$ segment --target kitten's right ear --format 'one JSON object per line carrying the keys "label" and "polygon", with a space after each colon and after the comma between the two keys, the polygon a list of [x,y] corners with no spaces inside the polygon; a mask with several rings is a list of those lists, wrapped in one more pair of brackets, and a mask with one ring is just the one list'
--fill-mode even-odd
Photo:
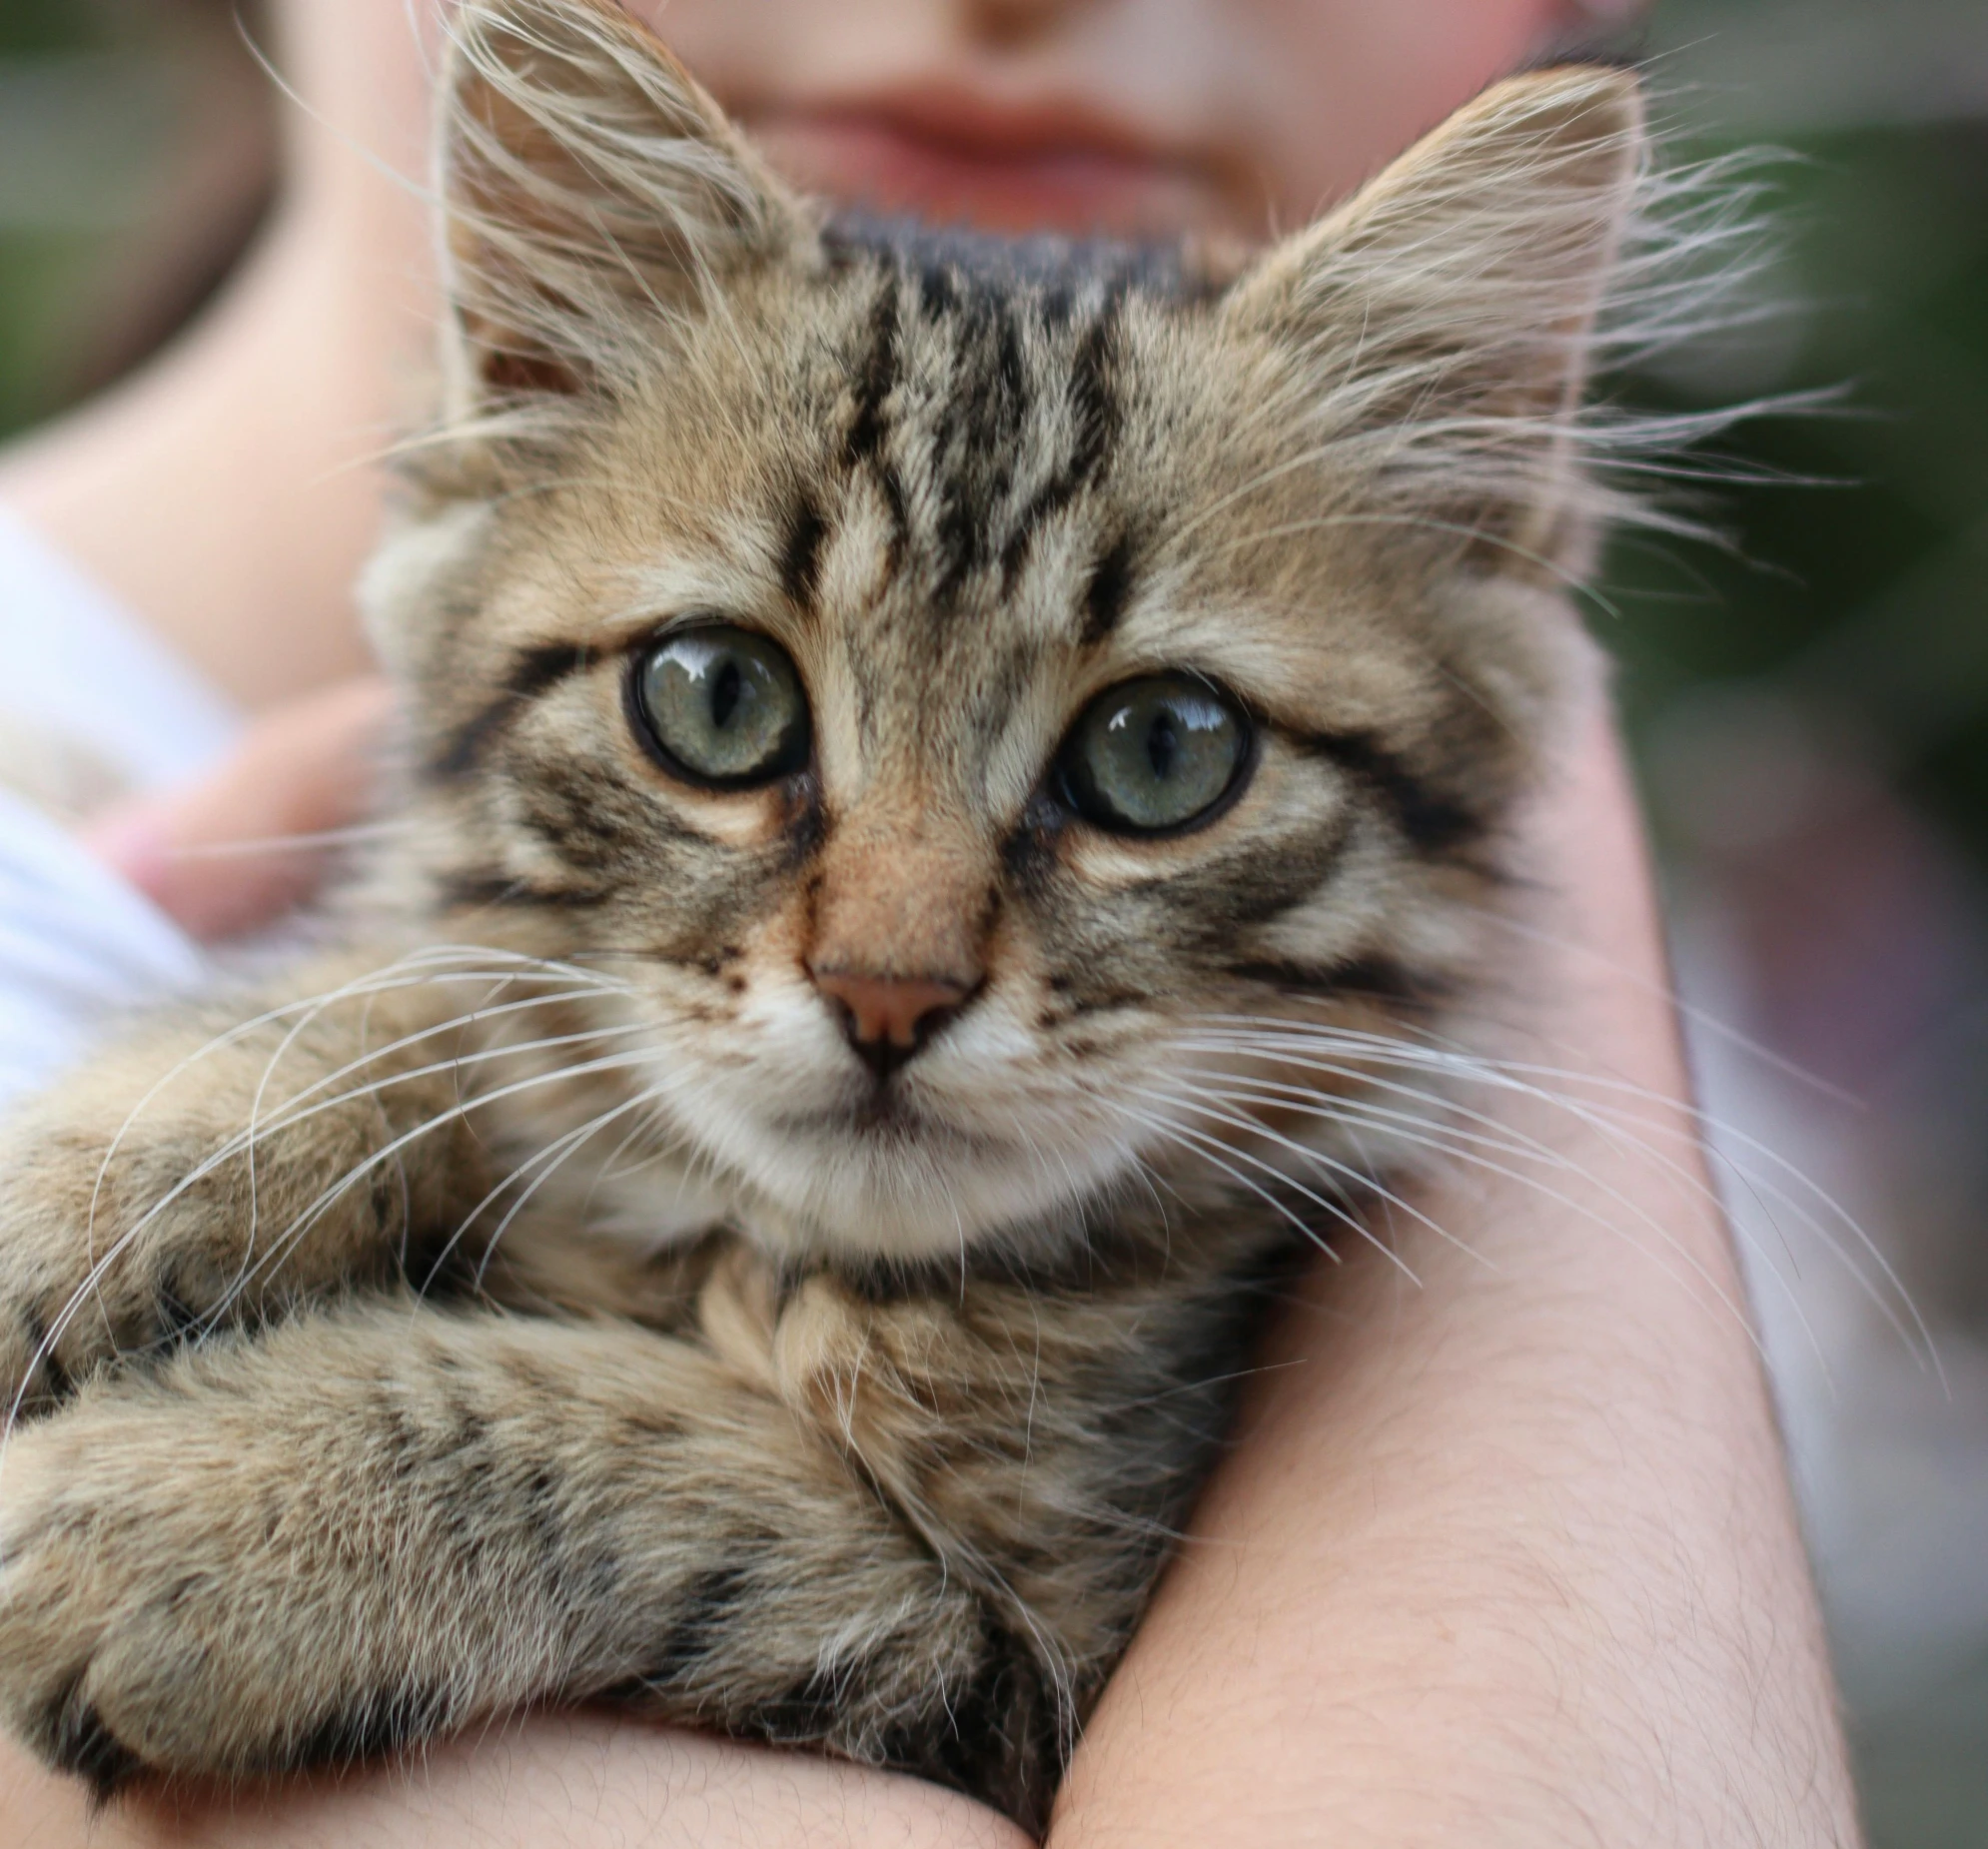
{"label": "kitten's right ear", "polygon": [[445,367],[451,419],[530,396],[613,392],[679,321],[706,311],[729,271],[793,254],[814,237],[803,207],[761,164],[713,101],[656,39],[610,0],[470,0],[455,13],[439,123],[441,184],[446,216],[445,271],[453,317]]}
{"label": "kitten's right ear", "polygon": [[1648,155],[1640,86],[1628,71],[1578,65],[1529,73],[1495,85],[1423,140],[1332,215],[1280,245],[1233,290],[1225,311],[1235,325],[1270,337],[1306,361],[1306,410],[1345,443],[1367,438],[1377,479],[1404,494],[1409,509],[1488,536],[1512,558],[1533,547],[1548,548],[1582,480],[1574,462],[1577,408],[1596,347],[1596,322]]}

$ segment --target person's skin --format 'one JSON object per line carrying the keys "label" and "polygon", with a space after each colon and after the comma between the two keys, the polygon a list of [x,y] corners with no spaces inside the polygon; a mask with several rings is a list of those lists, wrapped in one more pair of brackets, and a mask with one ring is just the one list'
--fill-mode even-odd
{"label": "person's skin", "polygon": [[[1548,1193],[1464,1172],[1417,1203],[1459,1246],[1402,1218],[1391,1236],[1419,1284],[1370,1252],[1324,1267],[1281,1321],[1242,1442],[1217,1475],[1179,1559],[1076,1756],[1052,1843],[1854,1843],[1857,1833],[1811,1588],[1731,1261],[1685,1137],[1664,1147],[1686,1176],[1561,1112],[1512,1099],[1505,1118],[1557,1162]],[[803,183],[984,219],[1244,232],[1304,219],[1569,20],[1549,0],[673,0],[669,37]],[[365,659],[341,590],[368,538],[378,484],[356,465],[397,418],[395,369],[431,317],[417,207],[330,133],[302,131],[287,216],[231,301],[149,377],[0,464],[0,492],[253,710],[271,711],[245,758],[190,798],[104,821],[99,843],[198,929],[237,926],[295,889],[224,856],[193,880],[172,852],[335,823],[378,707],[339,679]],[[0,1840],[26,1845],[117,1844],[1016,1844],[1013,1830],[959,1798],[873,1773],[595,1717],[547,1717],[440,1751],[418,1767],[210,1802],[140,1800],[91,1823],[81,1793],[0,1749]],[[1598,705],[1531,829],[1538,926],[1567,948],[1523,967],[1534,1057],[1642,1088],[1677,1132],[1686,1099],[1637,824]],[[284,58],[308,101],[388,162],[413,162],[423,78],[398,0],[292,0]],[[1132,120],[1165,157],[1017,156],[1012,129],[1078,102]],[[918,78],[978,145],[934,147],[928,124],[850,101]]]}

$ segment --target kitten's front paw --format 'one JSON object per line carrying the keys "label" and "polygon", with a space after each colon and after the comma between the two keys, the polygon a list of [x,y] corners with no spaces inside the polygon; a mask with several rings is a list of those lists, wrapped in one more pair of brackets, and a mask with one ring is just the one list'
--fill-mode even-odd
{"label": "kitten's front paw", "polygon": [[54,1768],[86,1779],[101,1797],[146,1771],[205,1771],[197,1743],[215,1705],[201,1646],[204,1606],[212,1604],[227,1563],[221,1558],[187,1558],[183,1522],[157,1523],[157,1506],[174,1474],[170,1457],[115,1450],[121,1434],[87,1401],[76,1409],[17,1434],[0,1453],[0,1715],[14,1734]]}
{"label": "kitten's front paw", "polygon": [[374,1742],[359,1738],[373,1703],[335,1700],[336,1727],[326,1730],[326,1689],[351,1688],[350,1659],[337,1638],[308,1634],[272,1579],[270,1539],[284,1512],[249,1483],[187,1459],[186,1407],[178,1420],[164,1390],[135,1407],[98,1387],[55,1416],[17,1433],[0,1454],[0,1722],[52,1767],[86,1780],[101,1797],[144,1775],[249,1776],[359,1753]]}

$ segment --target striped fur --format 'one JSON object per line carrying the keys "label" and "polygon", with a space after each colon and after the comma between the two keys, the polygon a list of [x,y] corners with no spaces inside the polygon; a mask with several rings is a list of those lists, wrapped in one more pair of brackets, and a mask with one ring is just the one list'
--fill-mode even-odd
{"label": "striped fur", "polygon": [[[160,1018],[42,1099],[12,1132],[0,1218],[0,1380],[28,1415],[0,1462],[0,1710],[38,1752],[108,1790],[142,1772],[243,1775],[390,1749],[498,1711],[592,1697],[949,1780],[1039,1825],[1082,1717],[1123,1647],[1221,1433],[1258,1305],[1308,1236],[1333,1239],[1408,1156],[1356,1058],[1329,1072],[1214,1045],[1222,1019],[1400,1034],[1455,1023],[1488,978],[1483,916],[1500,902],[1503,822],[1553,724],[1581,645],[1560,593],[1608,503],[1585,465],[1579,396],[1605,280],[1643,159],[1634,82],[1616,71],[1539,72],[1492,90],[1342,210],[1237,274],[1198,259],[827,219],[783,190],[654,41],[593,0],[482,0],[462,11],[442,149],[455,299],[443,427],[412,454],[405,508],[365,593],[409,716],[396,828],[330,926],[339,948],[259,993]],[[756,792],[690,788],[645,755],[624,710],[630,660],[666,624],[701,611],[762,628],[791,653],[813,704],[809,767]],[[1061,738],[1099,689],[1162,668],[1220,681],[1255,718],[1249,778],[1206,827],[1139,840],[1099,832],[1066,807],[1051,769]],[[967,1001],[887,1080],[854,1057],[809,971],[833,953],[885,972],[966,971]],[[1211,1119],[1206,1088],[1242,1075],[1259,1102]]]}

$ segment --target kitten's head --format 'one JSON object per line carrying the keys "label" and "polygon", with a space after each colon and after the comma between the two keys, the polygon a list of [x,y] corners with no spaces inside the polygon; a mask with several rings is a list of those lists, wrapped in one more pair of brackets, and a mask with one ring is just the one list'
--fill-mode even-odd
{"label": "kitten's head", "polygon": [[1278,1018],[1384,1031],[1469,985],[1501,822],[1549,725],[1576,633],[1558,584],[1582,563],[1596,492],[1578,465],[1576,408],[1598,303],[1643,152],[1635,83],[1614,70],[1546,70],[1491,90],[1329,217],[1227,277],[1183,259],[838,225],[782,189],[690,78],[634,23],[594,0],[479,0],[460,14],[442,141],[455,317],[447,355],[449,419],[368,588],[375,629],[409,685],[422,764],[408,854],[466,937],[489,931],[612,976],[636,1016],[668,1134],[763,1223],[796,1240],[911,1257],[1050,1222],[1151,1168],[1258,1189],[1244,1103],[1198,1103],[1198,1074],[1239,1068],[1234,1022]]}

